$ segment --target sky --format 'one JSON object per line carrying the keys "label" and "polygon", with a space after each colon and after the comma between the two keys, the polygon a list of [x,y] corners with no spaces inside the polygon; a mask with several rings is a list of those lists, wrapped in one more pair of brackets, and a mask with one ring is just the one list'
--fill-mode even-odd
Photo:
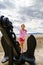
{"label": "sky", "polygon": [[43,0],[0,0],[0,16],[3,15],[6,17],[10,18],[9,19],[12,23],[14,27],[14,29],[13,27],[14,32],[18,34],[20,29],[21,24],[24,23],[26,27],[28,33],[43,33]]}

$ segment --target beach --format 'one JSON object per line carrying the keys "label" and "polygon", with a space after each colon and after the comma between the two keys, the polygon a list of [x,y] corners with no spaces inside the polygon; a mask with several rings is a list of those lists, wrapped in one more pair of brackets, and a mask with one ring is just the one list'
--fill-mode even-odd
{"label": "beach", "polygon": [[[35,59],[36,65],[43,65],[43,36],[39,37],[41,36],[36,36],[37,44],[37,46],[35,51],[35,55],[36,61]],[[3,65],[1,62],[2,59],[4,55],[4,53],[3,49],[1,45],[1,40],[0,42],[0,64]],[[24,49],[23,48],[24,52],[28,49],[27,48],[26,45],[27,47],[26,42],[25,40]],[[8,62],[6,62],[5,65],[8,65]],[[28,63],[25,64],[28,65]]]}

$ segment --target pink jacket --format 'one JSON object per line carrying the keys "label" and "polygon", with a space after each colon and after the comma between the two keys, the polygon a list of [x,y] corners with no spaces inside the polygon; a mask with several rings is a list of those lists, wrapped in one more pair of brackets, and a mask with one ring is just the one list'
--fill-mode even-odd
{"label": "pink jacket", "polygon": [[20,38],[24,39],[25,37],[26,35],[27,37],[27,30],[22,30],[21,28],[20,33]]}

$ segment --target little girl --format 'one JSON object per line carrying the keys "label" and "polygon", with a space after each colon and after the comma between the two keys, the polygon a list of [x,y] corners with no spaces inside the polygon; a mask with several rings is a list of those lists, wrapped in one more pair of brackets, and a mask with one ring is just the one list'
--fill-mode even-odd
{"label": "little girl", "polygon": [[23,24],[22,23],[20,31],[20,35],[19,40],[21,49],[21,53],[23,53],[23,46],[25,39],[25,38],[27,35],[27,30],[25,29],[25,25]]}

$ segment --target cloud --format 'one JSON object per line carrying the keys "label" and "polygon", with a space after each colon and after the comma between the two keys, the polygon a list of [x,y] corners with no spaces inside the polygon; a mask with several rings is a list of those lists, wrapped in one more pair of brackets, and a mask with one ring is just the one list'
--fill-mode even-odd
{"label": "cloud", "polygon": [[13,1],[11,0],[2,0],[4,1],[0,1],[0,9],[2,9],[9,8],[7,9],[12,8],[10,9],[15,8],[15,5]]}
{"label": "cloud", "polygon": [[33,0],[15,0],[16,6],[19,7],[25,7],[29,6],[33,4]]}
{"label": "cloud", "polygon": [[4,5],[1,1],[0,4],[0,9],[6,9],[5,3]]}
{"label": "cloud", "polygon": [[[3,0],[1,1],[0,2],[0,15],[2,15],[2,14],[8,17],[12,22],[14,27],[14,31],[19,31],[18,28],[20,28],[20,26],[23,22],[25,24],[28,31],[29,32],[41,32],[39,31],[43,32],[42,30],[43,28],[43,0]],[[16,32],[16,33],[17,33],[18,32]]]}
{"label": "cloud", "polygon": [[43,12],[42,12],[39,10],[34,6],[29,6],[31,7],[22,7],[19,12],[22,16],[22,14],[29,16],[30,18],[33,17],[31,18],[36,18],[43,19]]}
{"label": "cloud", "polygon": [[31,18],[36,18],[43,19],[43,0],[33,0],[33,4],[29,6],[22,7],[19,9],[19,13],[22,15],[23,14],[29,16],[30,18],[33,17]]}

